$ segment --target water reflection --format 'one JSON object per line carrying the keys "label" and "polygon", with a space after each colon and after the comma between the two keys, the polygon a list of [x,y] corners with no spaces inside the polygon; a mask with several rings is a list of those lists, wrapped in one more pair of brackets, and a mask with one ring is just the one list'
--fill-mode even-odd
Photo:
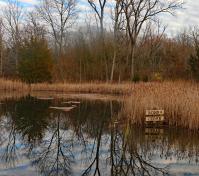
{"label": "water reflection", "polygon": [[182,170],[183,166],[191,167],[190,171],[196,170],[197,174],[199,151],[199,142],[198,140],[199,134],[186,130],[164,129],[146,129],[133,126],[128,122],[116,122],[119,119],[121,104],[115,101],[90,101],[80,100],[81,104],[71,111],[67,112],[49,109],[50,106],[63,106],[63,100],[45,100],[37,99],[29,96],[18,100],[6,99],[0,107],[0,134],[0,174],[5,175],[13,175],[14,172],[19,175],[44,175],[48,176],[55,175],[65,176],[70,175],[81,175],[85,176],[90,175],[94,176],[99,175],[107,176],[152,175],[166,175],[180,173],[184,174],[187,172]]}

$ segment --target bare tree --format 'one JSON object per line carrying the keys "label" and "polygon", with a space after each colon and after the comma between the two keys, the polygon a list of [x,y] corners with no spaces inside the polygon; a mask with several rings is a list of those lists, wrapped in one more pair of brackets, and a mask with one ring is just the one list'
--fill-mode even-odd
{"label": "bare tree", "polygon": [[0,74],[2,77],[3,73],[3,52],[4,48],[3,43],[3,22],[1,18],[0,19]]}
{"label": "bare tree", "polygon": [[102,48],[102,52],[103,58],[101,59],[103,67],[105,66],[106,80],[107,81],[109,80],[108,65],[108,60],[107,56],[105,43],[104,38],[104,18],[106,5],[108,1],[109,0],[88,0],[88,2],[93,10],[94,10],[95,13],[97,18],[96,17],[96,21],[99,20],[100,24],[100,40]]}
{"label": "bare tree", "polygon": [[25,32],[28,36],[29,37],[35,36],[33,37],[44,39],[46,36],[47,30],[44,25],[43,23],[42,25],[39,19],[39,14],[37,12],[31,11],[33,12],[29,12],[27,16],[27,25],[25,27]]}
{"label": "bare tree", "polygon": [[9,0],[8,0],[7,5],[3,11],[4,17],[4,26],[8,34],[10,39],[11,39],[11,43],[10,44],[13,49],[13,56],[15,59],[15,63],[16,69],[17,71],[18,63],[18,49],[20,41],[20,22],[22,18],[23,13],[22,8],[18,0],[13,1]]}
{"label": "bare tree", "polygon": [[174,10],[179,8],[182,6],[182,2],[180,2],[177,0],[163,1],[165,0],[122,0],[122,6],[126,21],[126,28],[129,39],[130,53],[129,52],[131,59],[131,76],[133,79],[135,70],[134,70],[135,50],[138,39],[139,36],[143,28],[148,21],[155,21],[157,16],[162,13],[168,13],[173,14]]}
{"label": "bare tree", "polygon": [[123,21],[122,12],[123,8],[122,10],[122,5],[121,1],[115,0],[115,5],[113,14],[114,16],[113,15],[114,27],[114,50],[112,62],[111,72],[111,76],[110,79],[112,83],[113,79],[115,67],[117,54],[117,52],[119,49],[119,45],[118,43],[120,39],[120,32],[123,26]]}
{"label": "bare tree", "polygon": [[100,29],[101,37],[103,37],[104,33],[104,19],[105,9],[107,2],[107,0],[88,0],[88,2],[96,14],[100,22]]}
{"label": "bare tree", "polygon": [[[162,42],[165,37],[165,34],[166,26],[161,26],[163,25],[159,22],[158,21],[155,25],[150,22],[146,25],[146,28],[143,35],[143,37],[139,45],[139,49],[138,49],[141,56],[143,54],[145,59],[146,59],[145,63],[148,63],[147,67],[149,68],[146,68],[150,70],[154,73],[161,70],[158,69],[160,69],[161,57],[158,56],[158,54],[162,48],[163,44],[163,42]],[[141,51],[142,50],[144,51]]]}
{"label": "bare tree", "polygon": [[49,25],[51,29],[51,33],[55,41],[56,47],[57,48],[58,46],[58,55],[61,55],[63,52],[63,48],[65,44],[65,40],[64,39],[66,36],[67,29],[72,25],[74,21],[74,17],[76,16],[76,0],[41,0],[41,2],[39,6],[37,8],[40,15],[43,20]]}

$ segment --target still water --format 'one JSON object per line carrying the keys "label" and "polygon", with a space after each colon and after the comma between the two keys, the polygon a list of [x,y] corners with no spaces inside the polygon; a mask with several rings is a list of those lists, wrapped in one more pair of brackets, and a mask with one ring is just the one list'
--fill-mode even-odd
{"label": "still water", "polygon": [[154,129],[133,126],[127,121],[121,120],[121,113],[122,103],[117,101],[88,100],[76,98],[75,101],[81,102],[75,104],[73,110],[66,112],[61,110],[51,109],[48,107],[57,106],[71,106],[72,102],[65,105],[63,102],[74,100],[75,99],[40,99],[29,96],[16,99],[9,98],[1,101],[0,108],[0,176],[49,176],[53,175],[66,176],[93,176],[97,175],[106,176],[114,176],[149,175],[153,176],[164,175],[199,175],[199,166],[198,162],[199,156],[199,133],[181,129],[158,128]]}

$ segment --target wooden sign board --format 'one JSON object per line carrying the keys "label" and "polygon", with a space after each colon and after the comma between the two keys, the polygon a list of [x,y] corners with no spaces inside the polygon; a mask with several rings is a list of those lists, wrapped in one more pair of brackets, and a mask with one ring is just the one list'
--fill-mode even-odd
{"label": "wooden sign board", "polygon": [[164,121],[164,116],[146,116],[145,120],[146,118],[146,122],[155,122]]}
{"label": "wooden sign board", "polygon": [[146,110],[146,116],[163,116],[164,114],[164,110]]}

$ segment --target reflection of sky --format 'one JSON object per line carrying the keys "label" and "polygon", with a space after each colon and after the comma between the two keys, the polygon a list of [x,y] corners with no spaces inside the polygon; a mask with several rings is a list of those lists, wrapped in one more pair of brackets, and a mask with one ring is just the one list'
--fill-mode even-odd
{"label": "reflection of sky", "polygon": [[[23,134],[33,125],[28,123],[30,126],[24,128],[20,128],[21,126],[16,123],[12,123],[12,118],[8,118],[5,116],[0,116],[0,175],[8,176],[27,175],[31,176],[42,175],[37,172],[39,169],[35,162],[48,148],[53,135],[54,137],[47,162],[56,158],[57,136],[54,132],[56,131],[58,122],[57,116],[48,121],[48,127],[45,126],[45,130],[42,141],[38,141],[33,148],[33,150],[29,154],[30,144],[27,140],[27,136],[24,137],[15,130],[11,131],[17,127],[18,132]],[[171,140],[172,145],[167,145],[170,140],[167,138],[172,131],[166,131],[164,133],[169,135],[161,135],[156,136],[154,141],[154,135],[146,135],[135,130],[134,136],[135,135],[133,139],[128,141],[128,147],[134,149],[136,145],[139,154],[145,159],[151,158],[153,166],[164,167],[169,166],[169,170],[171,174],[179,176],[184,175],[199,175],[198,165],[195,164],[195,158],[191,156],[191,163],[187,159],[177,160],[176,155],[185,157],[190,153],[195,154],[190,148],[195,149],[199,147],[191,137],[190,142],[191,144],[193,140],[193,144],[180,146],[181,137],[178,140],[178,133],[175,134],[175,143]],[[81,128],[76,127],[74,121],[75,116],[70,116],[72,117],[61,115],[59,123],[59,136],[61,140],[61,145],[63,148],[64,154],[70,159],[71,163],[72,175],[77,176],[81,175],[86,168],[92,163],[96,154],[96,149],[97,141],[89,136],[98,136],[95,134],[101,130],[95,129],[89,126],[93,124],[87,119],[85,123],[80,123]],[[111,129],[105,129],[105,134],[102,136],[100,149],[99,164],[101,172],[103,176],[110,176],[110,146],[111,138],[108,132]],[[16,150],[16,159],[14,165],[5,162],[6,150],[8,143],[13,144],[13,139],[17,139],[13,146]],[[167,151],[172,158],[165,159],[166,156],[160,157],[162,149],[164,156]],[[119,146],[120,150],[123,138],[119,134],[118,137],[119,143],[115,144]],[[91,172],[95,169],[95,163],[91,170]],[[118,153],[121,158],[122,150]],[[76,131],[81,131],[82,136]],[[88,109],[87,113],[89,113],[91,109]],[[197,139],[196,135],[193,139]],[[95,108],[94,103],[92,108]],[[83,143],[82,139],[86,140]],[[11,152],[6,153],[11,155]],[[98,106],[97,102],[95,106]],[[100,119],[98,123],[101,123]],[[119,133],[123,133],[120,130]],[[144,150],[146,151],[146,156],[145,154]],[[93,150],[94,143],[95,145]]]}
{"label": "reflection of sky", "polygon": [[19,166],[17,168],[11,169],[4,169],[0,171],[1,175],[8,176],[28,176],[26,175],[31,176],[38,176],[38,175],[32,167],[29,166],[31,165],[23,165]]}
{"label": "reflection of sky", "polygon": [[154,157],[153,163],[157,166],[162,167],[160,168],[167,167],[169,168],[169,173],[176,176],[182,176],[184,175],[189,176],[194,176],[199,175],[199,163],[198,165],[193,163],[194,162],[190,163],[189,162],[188,160],[177,160],[176,156],[171,159],[168,158],[167,160],[159,158],[159,154],[158,152],[156,157]]}
{"label": "reflection of sky", "polygon": [[[77,176],[81,174],[84,169],[88,167],[95,155],[95,151],[91,157],[91,151],[93,146],[94,140],[92,139],[86,138],[86,150],[84,150],[84,146],[82,144],[74,134],[75,133],[71,130],[64,131],[60,130],[61,136],[69,141],[75,141],[71,147],[72,155],[74,156],[72,165],[72,171],[73,175]],[[3,160],[0,161],[0,175],[11,176],[18,176],[16,175],[24,176],[22,175],[37,176],[36,169],[31,166],[31,161],[27,159],[26,154],[27,150],[25,145],[21,143],[19,137],[17,137],[16,144],[17,152],[19,157],[15,167],[4,166]],[[169,170],[172,174],[178,176],[185,175],[199,175],[198,165],[192,164],[186,164],[189,162],[184,160],[178,161],[175,157],[171,160],[160,159],[160,151],[155,151],[153,158],[153,163],[157,166],[162,167],[169,166]],[[106,135],[103,135],[101,143],[103,144],[100,148],[100,167],[103,171],[103,175],[108,176],[110,172],[110,168],[108,164],[109,160],[106,159],[110,156],[110,149],[109,151],[110,143],[110,136]],[[52,136],[52,132],[46,132],[44,141],[48,141],[50,136]],[[2,156],[6,146],[4,145],[0,151],[0,155]],[[35,153],[38,149],[34,149]],[[86,152],[83,151],[88,151]]]}
{"label": "reflection of sky", "polygon": [[[167,27],[167,31],[170,35],[171,34],[181,31],[185,28],[187,28],[195,26],[199,24],[199,10],[198,12],[199,6],[199,1],[197,0],[184,0],[185,4],[184,3],[184,8],[181,10],[177,10],[175,14],[175,16],[167,15],[161,15],[161,19],[164,25],[169,26]],[[87,0],[77,0],[78,4],[77,6],[79,10],[80,11],[81,11],[81,17],[80,19],[84,21],[83,18],[86,18],[86,13],[90,13],[91,11],[89,7],[88,6]],[[19,0],[23,6],[28,7],[30,7],[37,4],[39,0]],[[110,18],[110,10],[111,9],[107,8],[106,10],[109,14],[106,18]],[[8,0],[0,0],[0,5],[5,4],[5,2]],[[109,0],[109,2],[108,7],[110,7],[111,6],[110,4],[111,0]],[[82,14],[85,14],[85,16],[83,15]],[[109,21],[111,20],[106,20]]]}
{"label": "reflection of sky", "polygon": [[37,174],[34,168],[32,168],[31,163],[31,162],[26,156],[26,151],[25,146],[20,143],[18,139],[17,139],[15,144],[17,156],[16,155],[15,160],[13,163],[12,161],[8,162],[5,161],[6,154],[5,153],[6,147],[6,143],[4,143],[4,146],[1,146],[0,151],[0,175],[9,176],[23,176],[27,175],[32,176],[36,176]]}

